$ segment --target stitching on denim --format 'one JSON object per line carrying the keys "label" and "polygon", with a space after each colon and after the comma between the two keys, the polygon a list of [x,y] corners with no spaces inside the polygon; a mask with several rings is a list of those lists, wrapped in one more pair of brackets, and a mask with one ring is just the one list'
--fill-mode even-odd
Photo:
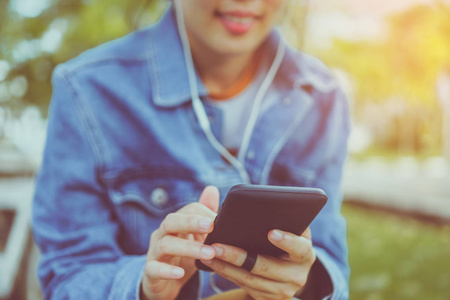
{"label": "stitching on denim", "polygon": [[272,167],[275,160],[277,156],[280,152],[288,140],[290,136],[294,133],[296,127],[302,120],[306,114],[311,108],[314,101],[309,95],[303,92],[307,96],[306,99],[310,100],[305,103],[305,107],[303,109],[297,116],[293,122],[285,132],[285,133],[277,142],[268,157],[261,173],[260,184],[267,184]]}
{"label": "stitching on denim", "polygon": [[[78,99],[79,111],[80,115],[84,118],[87,130],[90,134],[91,138],[91,143],[96,146],[98,157],[99,165],[101,170],[105,169],[106,165],[106,158],[110,159],[110,155],[108,151],[109,147],[106,147],[106,143],[103,138],[99,131],[99,127],[96,123],[95,115],[91,109],[89,105],[81,103],[87,101],[79,93]],[[71,83],[75,86],[76,84],[79,87],[75,80]]]}
{"label": "stitching on denim", "polygon": [[95,141],[95,135],[94,137],[89,129],[89,128],[87,120],[84,117],[81,111],[82,109],[78,102],[77,100],[76,102],[77,96],[77,94],[74,88],[66,77],[62,70],[61,73],[56,75],[66,84],[69,89],[69,91],[72,96],[72,100],[74,103],[77,110],[77,114],[80,121],[84,126],[86,130],[88,138],[88,143],[90,142],[90,146],[91,150],[93,153],[94,157],[94,161],[98,161],[96,162],[101,165],[101,155],[100,150],[93,141]]}
{"label": "stitching on denim", "polygon": [[148,61],[151,63],[148,66],[150,77],[154,79],[155,85],[151,87],[154,91],[153,96],[155,101],[159,102],[160,96],[160,83],[159,78],[156,72],[161,70],[157,68],[156,61],[156,55],[154,55],[155,49],[153,43],[153,39],[154,41],[153,35],[149,35],[149,39],[146,44],[147,45],[146,49],[146,53],[148,57]]}
{"label": "stitching on denim", "polygon": [[[349,134],[349,129],[345,128],[345,118],[348,116],[347,113],[344,115],[346,103],[346,99],[344,95],[340,96],[336,94],[340,91],[336,88],[334,91],[335,96],[333,98],[335,99],[334,103],[333,103],[335,107],[330,116],[332,121],[338,126],[332,126],[330,137],[328,144],[326,148],[327,150],[324,156],[326,161],[328,162],[332,161],[335,154],[339,151],[338,146],[343,133],[345,139],[347,139]],[[345,131],[341,132],[342,127],[339,125],[343,125]]]}
{"label": "stitching on denim", "polygon": [[118,204],[123,203],[128,199],[137,201],[144,202],[146,201],[145,196],[137,192],[124,192],[126,193],[114,192],[115,191],[111,192],[111,197],[114,203]]}
{"label": "stitching on denim", "polygon": [[81,64],[78,64],[72,65],[71,61],[68,62],[63,64],[65,68],[65,73],[66,75],[71,77],[75,75],[77,73],[83,71],[88,68],[94,67],[97,65],[105,64],[110,63],[145,63],[147,59],[131,59],[129,60],[119,57],[116,58],[113,57],[109,58],[105,58],[94,60],[87,61]]}

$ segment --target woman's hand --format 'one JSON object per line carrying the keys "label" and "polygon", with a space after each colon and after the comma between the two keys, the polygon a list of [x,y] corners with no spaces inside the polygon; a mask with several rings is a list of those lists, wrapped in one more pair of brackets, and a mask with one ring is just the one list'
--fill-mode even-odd
{"label": "woman's hand", "polygon": [[254,266],[251,272],[249,272],[240,267],[244,262],[247,256],[247,251],[229,245],[217,244],[213,245],[216,253],[215,258],[211,260],[202,259],[202,262],[209,266],[219,275],[235,283],[249,294],[254,299],[289,299],[302,289],[306,282],[310,270],[316,258],[315,253],[312,247],[311,234],[309,227],[301,236],[278,230],[273,230],[268,234],[269,241],[279,248],[287,252],[287,256],[280,258],[276,258],[262,255],[258,255]]}
{"label": "woman's hand", "polygon": [[162,299],[166,300],[175,299],[183,286],[192,276],[196,272],[195,259],[212,259],[216,253],[211,246],[203,245],[206,235],[213,230],[213,222],[217,212],[219,204],[219,193],[216,187],[209,186],[205,188],[200,198],[199,203],[193,203],[186,206],[174,213],[169,214],[162,222],[159,228],[152,233],[146,262],[144,275],[141,285],[141,296],[154,300],[157,299]]}

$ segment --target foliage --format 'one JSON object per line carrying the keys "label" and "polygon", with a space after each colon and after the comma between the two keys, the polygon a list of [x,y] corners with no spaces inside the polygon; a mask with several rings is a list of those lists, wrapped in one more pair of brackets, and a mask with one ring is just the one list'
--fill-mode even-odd
{"label": "foliage", "polygon": [[450,65],[450,7],[442,3],[433,6],[423,5],[415,6],[406,11],[392,16],[387,20],[388,25],[386,35],[383,40],[363,41],[351,41],[336,39],[331,48],[317,53],[320,57],[331,65],[342,69],[351,74],[355,81],[356,89],[355,98],[360,101],[386,101],[393,97],[400,97],[407,100],[409,104],[415,105],[436,107],[436,100],[435,87],[438,74],[443,70],[446,65]]}
{"label": "foliage", "polygon": [[388,38],[387,45],[389,45],[388,52],[392,69],[397,71],[399,75],[396,84],[397,89],[407,98],[425,103],[435,103],[435,86],[438,75],[446,65],[450,65],[450,6],[446,6],[442,4],[433,7],[427,6],[419,6],[415,7],[403,14],[393,16],[390,21],[391,27],[391,32]]}
{"label": "foliage", "polygon": [[[142,20],[138,24],[147,24],[156,20],[167,5],[165,1],[151,0],[132,1],[112,0],[54,0],[39,16],[32,18],[27,18],[10,9],[12,0],[0,1],[0,58],[8,63],[10,70],[6,79],[2,82],[0,77],[0,105],[8,106],[14,109],[18,109],[29,104],[37,105],[45,115],[51,94],[50,78],[53,68],[58,64],[76,56],[86,49],[91,48],[104,42],[122,36],[135,28],[137,16],[142,13]],[[52,49],[52,43],[56,45],[56,49]],[[44,42],[50,43],[50,47]],[[56,42],[60,38],[60,43]]]}
{"label": "foliage", "polygon": [[372,146],[385,152],[391,152],[402,155],[415,155],[426,156],[439,154],[443,143],[442,130],[442,110],[438,103],[436,88],[438,76],[450,66],[450,5],[439,2],[432,5],[424,5],[414,6],[403,12],[392,15],[387,18],[384,36],[378,39],[352,41],[336,38],[329,49],[317,49],[313,52],[332,67],[343,70],[348,74],[353,85],[353,110],[355,123],[364,126],[371,132],[373,141]]}

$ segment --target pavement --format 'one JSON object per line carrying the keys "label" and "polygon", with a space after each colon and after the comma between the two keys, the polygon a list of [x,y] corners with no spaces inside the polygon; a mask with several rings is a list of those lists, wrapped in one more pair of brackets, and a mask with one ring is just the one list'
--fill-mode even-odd
{"label": "pavement", "polygon": [[431,158],[423,161],[419,161],[411,157],[405,157],[394,160],[389,160],[377,157],[361,161],[350,160],[347,164],[344,172],[343,187],[345,199],[358,202],[389,208],[403,212],[439,218],[450,222],[450,164],[442,157]]}

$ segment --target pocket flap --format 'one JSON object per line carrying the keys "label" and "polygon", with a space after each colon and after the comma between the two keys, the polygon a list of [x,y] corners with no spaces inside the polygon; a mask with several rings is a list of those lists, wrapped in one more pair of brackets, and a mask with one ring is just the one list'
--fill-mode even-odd
{"label": "pocket flap", "polygon": [[201,193],[201,186],[196,182],[191,180],[172,178],[155,178],[151,176],[132,176],[125,179],[110,180],[108,184],[108,192],[111,199],[116,205],[128,205],[137,206],[156,216],[161,216],[176,210],[189,203],[197,201]]}

